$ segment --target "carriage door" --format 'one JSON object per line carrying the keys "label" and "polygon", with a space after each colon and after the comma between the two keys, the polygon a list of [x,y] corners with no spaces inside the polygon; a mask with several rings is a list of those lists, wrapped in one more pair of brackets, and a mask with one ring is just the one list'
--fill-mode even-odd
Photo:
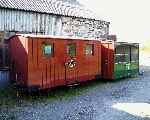
{"label": "carriage door", "polygon": [[76,83],[77,81],[77,42],[73,42],[72,40],[70,41],[69,39],[66,43],[66,53],[65,68],[65,76],[67,84],[69,84]]}
{"label": "carriage door", "polygon": [[114,54],[113,46],[111,42],[110,43],[108,42],[104,43],[102,43],[102,77],[105,79],[112,79],[113,77],[113,72],[114,66],[113,68],[114,59],[113,52]]}

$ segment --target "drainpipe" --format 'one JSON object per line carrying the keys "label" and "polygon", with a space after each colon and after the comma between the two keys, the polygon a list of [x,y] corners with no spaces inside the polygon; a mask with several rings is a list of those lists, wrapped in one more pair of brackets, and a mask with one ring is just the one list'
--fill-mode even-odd
{"label": "drainpipe", "polygon": [[6,56],[5,43],[5,33],[7,32],[4,32],[4,34],[2,38],[2,67],[5,67],[6,65]]}

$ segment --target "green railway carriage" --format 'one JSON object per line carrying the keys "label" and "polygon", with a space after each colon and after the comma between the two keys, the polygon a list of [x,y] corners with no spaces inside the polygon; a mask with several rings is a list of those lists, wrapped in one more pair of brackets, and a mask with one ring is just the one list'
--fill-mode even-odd
{"label": "green railway carriage", "polygon": [[139,70],[139,44],[137,43],[118,42],[111,41],[103,41],[102,44],[102,78],[105,79],[113,80],[118,79],[135,76],[138,74]]}
{"label": "green railway carriage", "polygon": [[120,42],[116,42],[115,45],[114,63],[114,79],[118,79],[128,77],[136,76],[138,74],[139,70],[139,44],[137,43],[132,43]]}

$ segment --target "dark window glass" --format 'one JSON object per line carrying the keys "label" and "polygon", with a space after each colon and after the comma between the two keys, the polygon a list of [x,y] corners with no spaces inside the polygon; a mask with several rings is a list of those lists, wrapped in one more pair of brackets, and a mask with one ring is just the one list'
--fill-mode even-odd
{"label": "dark window glass", "polygon": [[138,61],[139,57],[138,59],[139,54],[138,56],[139,52],[138,54],[138,49],[135,47],[131,47],[131,61]]}
{"label": "dark window glass", "polygon": [[85,48],[85,54],[88,55],[94,55],[94,45],[92,44],[87,44]]}
{"label": "dark window glass", "polygon": [[67,52],[68,56],[76,56],[76,45],[74,44],[68,44],[67,47]]}
{"label": "dark window glass", "polygon": [[125,56],[125,62],[130,62],[130,46],[126,45],[124,46]]}
{"label": "dark window glass", "polygon": [[51,44],[43,44],[43,52],[44,56],[48,57],[53,56],[53,45]]}
{"label": "dark window glass", "polygon": [[129,62],[130,58],[130,53],[129,55],[130,51],[130,48],[127,46],[121,45],[123,46],[120,46],[116,47],[115,52],[115,63],[118,63]]}
{"label": "dark window glass", "polygon": [[125,58],[124,54],[115,54],[115,63],[125,62]]}

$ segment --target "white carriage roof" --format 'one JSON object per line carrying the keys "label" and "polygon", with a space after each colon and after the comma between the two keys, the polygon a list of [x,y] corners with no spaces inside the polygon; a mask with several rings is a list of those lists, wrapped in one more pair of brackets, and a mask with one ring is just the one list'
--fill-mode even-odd
{"label": "white carriage roof", "polygon": [[139,45],[139,43],[135,43],[123,42],[115,42],[115,45],[118,46],[124,46],[122,45],[127,46],[134,46],[138,47]]}
{"label": "white carriage roof", "polygon": [[[102,41],[103,40],[104,41],[108,40],[105,38],[101,38],[97,39],[93,38],[89,38],[77,37],[61,36],[49,35],[41,35],[27,34],[17,34],[12,36],[8,39],[10,39],[16,36],[20,36],[28,38],[43,38],[47,39],[50,38],[61,39],[65,39],[70,40],[68,39],[73,40],[89,40]],[[109,41],[111,41],[110,39]]]}

